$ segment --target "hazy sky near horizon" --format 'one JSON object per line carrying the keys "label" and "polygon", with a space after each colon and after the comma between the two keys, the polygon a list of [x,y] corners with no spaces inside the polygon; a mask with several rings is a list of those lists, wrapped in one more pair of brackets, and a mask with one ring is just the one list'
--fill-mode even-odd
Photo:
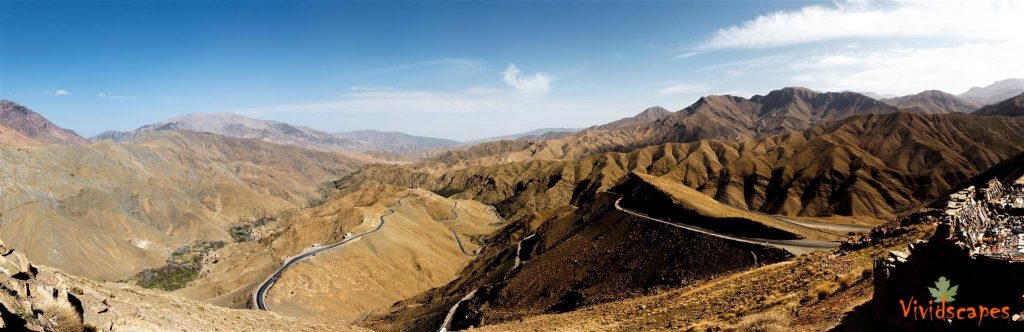
{"label": "hazy sky near horizon", "polygon": [[654,104],[676,111],[709,94],[733,94],[747,97],[787,86],[803,86],[822,91],[850,90],[900,95],[935,89],[958,93],[1005,78],[1024,77],[1024,19],[1024,2],[883,2],[867,1],[805,2],[427,1],[404,2],[266,1],[0,1],[0,96],[30,107],[60,125],[90,137],[105,130],[125,130],[191,112],[235,112],[254,117],[284,121],[334,132],[362,129],[392,130],[465,141],[546,127],[584,127],[633,115]]}

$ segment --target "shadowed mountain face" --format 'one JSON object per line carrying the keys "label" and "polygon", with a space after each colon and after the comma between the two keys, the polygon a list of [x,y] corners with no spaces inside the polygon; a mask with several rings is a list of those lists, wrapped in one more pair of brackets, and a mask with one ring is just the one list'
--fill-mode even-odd
{"label": "shadowed mountain face", "polygon": [[59,127],[40,115],[23,106],[8,100],[0,100],[0,143],[10,142],[19,145],[34,145],[33,142],[52,144],[85,144],[86,140],[73,131]]}
{"label": "shadowed mountain face", "polygon": [[899,97],[883,99],[881,101],[897,107],[911,109],[917,112],[931,114],[958,113],[970,113],[978,109],[978,105],[964,100],[954,95],[936,90],[929,90],[917,94]]}
{"label": "shadowed mountain face", "polygon": [[730,273],[763,263],[785,259],[789,255],[781,250],[734,242],[653,222],[616,210],[615,205],[616,195],[604,193],[590,196],[576,208],[565,207],[544,213],[530,222],[506,228],[490,237],[492,244],[452,282],[396,304],[391,311],[381,315],[373,315],[364,323],[376,330],[393,331],[420,331],[437,330],[450,307],[470,293],[474,293],[455,313],[449,329],[459,330],[546,313],[571,311],[584,306],[627,298],[659,289],[696,283],[716,275]]}
{"label": "shadowed mountain face", "polygon": [[397,132],[387,132],[367,130],[338,133],[329,133],[307,127],[274,121],[254,119],[231,113],[219,113],[215,114],[193,113],[142,127],[130,132],[109,131],[96,136],[93,140],[110,139],[121,142],[133,140],[141,131],[154,130],[169,130],[180,129],[212,133],[232,137],[261,139],[268,142],[331,150],[358,151],[412,152],[454,146],[462,143],[445,139],[415,136]]}
{"label": "shadowed mountain face", "polygon": [[1010,116],[1024,116],[1024,94],[1022,94],[1006,100],[993,105],[986,106],[972,113],[976,115],[984,115],[989,116],[993,115]]}
{"label": "shadowed mountain face", "polygon": [[994,83],[985,87],[975,87],[958,96],[969,102],[979,105],[988,105],[995,104],[1018,95],[1024,93],[1024,79],[1006,79]]}
{"label": "shadowed mountain face", "polygon": [[840,119],[855,115],[892,113],[898,111],[897,108],[858,93],[850,92],[834,92],[820,93],[809,89],[792,87],[773,91],[764,96],[758,95],[749,99],[732,96],[713,96],[703,97],[694,104],[668,117],[662,121],[649,125],[648,129],[655,133],[652,143],[685,142],[703,139],[737,139],[754,138],[783,133],[804,130],[824,121]]}

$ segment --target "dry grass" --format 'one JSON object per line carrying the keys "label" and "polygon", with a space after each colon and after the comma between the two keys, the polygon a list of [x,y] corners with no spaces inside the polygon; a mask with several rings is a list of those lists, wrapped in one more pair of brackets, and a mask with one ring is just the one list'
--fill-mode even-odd
{"label": "dry grass", "polygon": [[827,281],[817,285],[813,290],[813,292],[817,298],[817,299],[822,300],[836,292],[841,286],[836,283],[831,281]]}
{"label": "dry grass", "polygon": [[780,310],[773,310],[750,315],[745,317],[730,330],[738,332],[773,332],[790,331],[790,315]]}

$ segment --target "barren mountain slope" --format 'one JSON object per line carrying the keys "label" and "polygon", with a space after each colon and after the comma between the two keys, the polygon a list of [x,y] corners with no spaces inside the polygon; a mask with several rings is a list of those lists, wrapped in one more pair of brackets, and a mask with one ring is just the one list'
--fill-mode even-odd
{"label": "barren mountain slope", "polygon": [[34,140],[25,136],[19,132],[1,125],[0,126],[0,146],[17,147],[23,147],[43,145],[43,143]]}
{"label": "barren mountain slope", "polygon": [[1020,116],[1024,116],[1024,94],[1022,94],[995,104],[989,105],[977,110],[972,114],[979,115],[983,115]]}
{"label": "barren mountain slope", "polygon": [[[86,140],[73,131],[59,127],[42,116],[23,106],[8,100],[0,99],[0,127],[4,127],[15,131],[26,137],[39,142],[53,144],[83,144],[87,142]],[[0,144],[5,143],[0,140]]]}
{"label": "barren mountain slope", "polygon": [[309,150],[246,139],[231,138],[205,133],[167,131],[147,134],[136,144],[117,144],[109,142],[70,146],[58,145],[24,148],[0,148],[0,217],[0,238],[21,249],[34,261],[74,274],[109,280],[122,279],[143,268],[162,265],[168,254],[183,244],[200,239],[228,239],[227,228],[242,216],[297,207],[318,196],[317,189],[321,182],[346,174],[368,161],[339,153]]}
{"label": "barren mountain slope", "polygon": [[962,99],[954,95],[936,90],[929,90],[917,94],[884,99],[880,100],[886,103],[895,106],[908,109],[913,108],[922,113],[934,114],[957,113],[970,113],[978,109],[980,106]]}
{"label": "barren mountain slope", "polygon": [[614,206],[616,195],[602,192],[577,209],[568,207],[547,211],[526,223],[507,228],[494,236],[495,243],[487,248],[481,258],[473,262],[451,283],[398,303],[389,312],[369,317],[365,326],[384,331],[431,330],[440,328],[448,311],[462,299],[466,299],[456,307],[448,328],[452,330],[507,321],[544,313],[571,311],[583,306],[636,296],[662,288],[688,284],[762,263],[783,260],[788,254],[781,250],[733,242],[653,222],[616,210]]}
{"label": "barren mountain slope", "polygon": [[267,303],[270,309],[281,314],[314,320],[351,321],[371,311],[385,309],[395,302],[450,281],[471,259],[480,246],[480,238],[494,231],[503,222],[487,206],[468,200],[450,200],[424,190],[402,190],[393,186],[366,184],[356,192],[301,211],[289,219],[263,226],[255,241],[230,245],[218,252],[217,263],[210,266],[207,274],[179,293],[188,297],[231,307],[246,307],[255,283],[264,281],[282,262],[281,258],[294,255],[316,243],[326,245],[338,242],[348,233],[358,234],[375,229],[380,223],[382,214],[385,223],[379,230],[295,265],[284,273],[267,294]]}

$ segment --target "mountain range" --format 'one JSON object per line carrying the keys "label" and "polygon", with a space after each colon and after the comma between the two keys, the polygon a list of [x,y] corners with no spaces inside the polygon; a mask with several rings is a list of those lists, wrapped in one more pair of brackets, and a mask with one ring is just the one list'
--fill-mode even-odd
{"label": "mountain range", "polygon": [[213,133],[231,137],[260,139],[268,142],[329,150],[362,152],[375,151],[405,153],[456,146],[463,143],[444,139],[409,135],[402,133],[365,130],[337,133],[330,133],[303,126],[298,126],[276,121],[255,119],[232,113],[192,113],[141,127],[133,131],[107,131],[91,139],[95,141],[110,139],[118,142],[133,141],[141,132],[167,130],[188,130]]}

